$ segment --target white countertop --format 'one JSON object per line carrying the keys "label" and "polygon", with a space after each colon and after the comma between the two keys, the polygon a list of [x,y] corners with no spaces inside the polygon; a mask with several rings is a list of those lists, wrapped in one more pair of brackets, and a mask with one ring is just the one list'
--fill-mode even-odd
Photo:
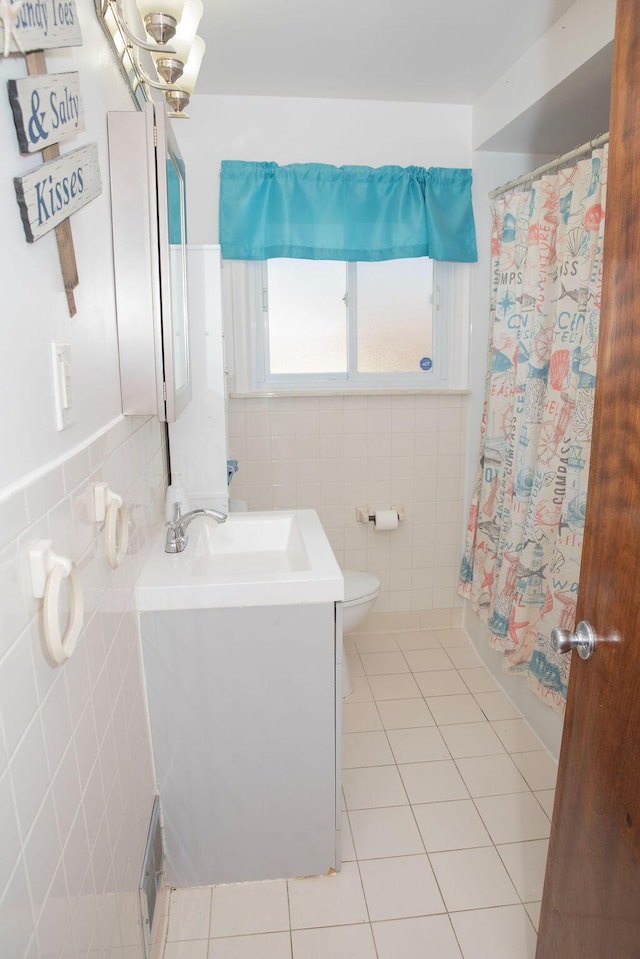
{"label": "white countertop", "polygon": [[315,510],[278,510],[230,513],[225,523],[218,525],[203,516],[195,519],[188,528],[188,542],[184,551],[175,555],[164,552],[166,529],[160,531],[139,577],[136,588],[137,609],[141,611],[314,604],[344,600],[344,577]]}

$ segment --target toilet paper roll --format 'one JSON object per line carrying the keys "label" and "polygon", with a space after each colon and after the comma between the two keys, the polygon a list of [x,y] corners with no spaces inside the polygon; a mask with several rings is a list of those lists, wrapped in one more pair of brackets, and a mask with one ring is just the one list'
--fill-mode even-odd
{"label": "toilet paper roll", "polygon": [[396,510],[376,510],[374,513],[374,526],[376,530],[393,530],[398,528],[398,515]]}

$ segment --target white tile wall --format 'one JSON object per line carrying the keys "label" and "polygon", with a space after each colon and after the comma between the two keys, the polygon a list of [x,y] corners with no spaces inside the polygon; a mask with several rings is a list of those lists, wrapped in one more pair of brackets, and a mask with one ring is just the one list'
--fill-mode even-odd
{"label": "white tile wall", "polygon": [[[145,545],[160,521],[166,484],[166,452],[164,433],[156,419],[121,418],[84,448],[0,503],[0,955],[7,959],[75,957],[143,959],[137,889],[154,791],[154,782],[133,591],[134,582],[145,555]],[[80,570],[85,602],[85,627],[73,657],[64,665],[54,668],[44,654],[39,600],[32,598],[28,561],[29,548],[40,538],[51,538],[54,551],[70,556]],[[127,500],[130,512],[131,536],[129,553],[118,570],[112,571],[103,556],[101,528],[90,519],[89,507],[93,483],[104,480]]]}
{"label": "white tile wall", "polygon": [[[238,460],[241,467],[232,484],[232,496],[248,500],[249,509],[316,508],[341,566],[370,571],[380,578],[381,588],[376,613],[451,609],[461,605],[456,595],[465,507],[463,499],[465,395],[420,394],[412,395],[284,397],[228,400],[230,457]],[[387,508],[393,504],[405,506],[405,521],[396,531],[380,532],[355,521],[355,506]],[[416,624],[450,626],[451,622]]]}

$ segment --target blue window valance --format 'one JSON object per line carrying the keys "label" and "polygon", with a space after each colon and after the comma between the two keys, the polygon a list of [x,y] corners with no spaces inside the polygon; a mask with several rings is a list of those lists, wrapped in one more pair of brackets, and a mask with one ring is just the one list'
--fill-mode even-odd
{"label": "blue window valance", "polygon": [[323,164],[294,164],[282,166],[269,162],[222,161],[220,201],[220,243],[224,259],[262,260],[279,257],[356,261],[370,261],[427,256],[436,260],[476,262],[477,254],[471,196],[471,170],[453,168],[334,166]]}

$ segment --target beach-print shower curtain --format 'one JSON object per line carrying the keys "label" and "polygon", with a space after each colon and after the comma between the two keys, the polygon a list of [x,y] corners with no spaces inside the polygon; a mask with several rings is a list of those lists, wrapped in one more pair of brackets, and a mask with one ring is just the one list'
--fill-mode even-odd
{"label": "beach-print shower curtain", "polygon": [[553,626],[574,627],[587,490],[600,309],[607,159],[607,147],[570,167],[535,181],[528,190],[520,189],[496,198],[493,204],[492,255],[492,320],[479,467],[472,499],[459,590],[487,624],[492,648],[504,652],[504,670],[524,674],[540,697],[560,712],[564,711],[570,657],[554,654],[549,641]]}

